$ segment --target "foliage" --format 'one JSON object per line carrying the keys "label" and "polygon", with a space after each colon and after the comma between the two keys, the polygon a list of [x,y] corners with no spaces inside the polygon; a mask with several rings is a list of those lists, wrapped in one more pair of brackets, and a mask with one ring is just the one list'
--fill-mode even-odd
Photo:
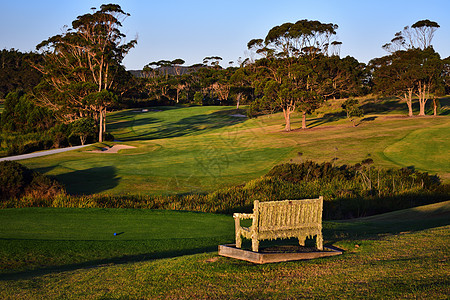
{"label": "foliage", "polygon": [[26,133],[46,131],[55,125],[56,120],[50,110],[35,105],[33,96],[26,94],[22,91],[10,92],[5,99],[4,110],[1,115],[0,122],[0,127],[3,132],[10,132],[23,134]]}
{"label": "foliage", "polygon": [[441,26],[436,22],[426,19],[415,22],[411,27],[407,26],[401,31],[396,33],[394,38],[392,39],[390,43],[387,43],[381,47],[389,52],[393,53],[399,50],[419,49],[423,50],[431,46],[431,42],[437,29]]}
{"label": "foliage", "polygon": [[72,130],[72,134],[75,135],[79,136],[81,144],[81,146],[85,144],[87,139],[89,136],[93,137],[97,131],[96,126],[96,121],[91,118],[83,118],[75,121],[71,124],[73,129]]}
{"label": "foliage", "polygon": [[386,169],[376,168],[366,165],[341,166],[336,167],[328,163],[319,164],[309,161],[301,164],[285,164],[274,167],[267,175],[242,185],[218,190],[207,194],[199,194],[164,196],[128,195],[117,196],[109,195],[75,196],[65,195],[59,196],[58,201],[43,201],[39,199],[13,200],[3,203],[3,207],[30,207],[34,206],[67,207],[129,208],[184,210],[220,213],[232,213],[238,211],[251,212],[254,200],[267,201],[290,199],[316,198],[320,195],[324,195],[324,219],[332,219],[353,218],[381,213],[446,200],[450,194],[450,185],[442,185],[436,176],[431,176],[426,173],[404,169]]}
{"label": "foliage", "polygon": [[355,122],[357,117],[361,117],[365,114],[363,112],[358,105],[359,105],[359,101],[356,99],[352,98],[348,98],[341,106],[344,110],[346,112],[347,118],[352,120],[351,121],[353,122],[353,126],[356,127],[356,123]]}
{"label": "foliage", "polygon": [[1,147],[6,155],[16,155],[54,148],[66,147],[70,145],[80,145],[80,142],[93,141],[98,130],[97,126],[93,120],[87,121],[84,118],[79,121],[68,124],[59,122],[52,111],[44,107],[36,106],[35,99],[30,93],[26,94],[22,91],[18,91],[9,93],[5,100],[5,108],[0,118],[0,127],[2,130],[0,135],[1,141]]}
{"label": "foliage", "polygon": [[26,92],[31,92],[32,88],[36,86],[40,81],[42,77],[41,73],[32,67],[32,64],[38,63],[42,60],[41,56],[35,53],[23,53],[14,49],[8,50],[4,49],[0,51],[0,99],[4,99],[10,92],[14,92],[17,90],[22,90]]}
{"label": "foliage", "polygon": [[52,199],[57,195],[64,192],[64,188],[55,180],[47,177],[37,172],[31,170],[16,162],[10,161],[0,161],[0,201],[10,201],[14,199],[26,198],[45,199]]}
{"label": "foliage", "polygon": [[117,98],[112,92],[117,86],[119,75],[124,73],[121,63],[128,52],[136,43],[135,39],[124,44],[124,34],[120,32],[121,20],[130,15],[123,11],[119,5],[113,4],[107,5],[101,5],[100,9],[80,16],[72,22],[72,28],[68,28],[63,34],[54,36],[40,43],[36,48],[42,51],[45,62],[36,66],[44,75],[44,80],[36,91],[37,96],[41,104],[55,111],[63,121],[68,122],[85,117],[90,117],[99,121],[99,142],[103,139],[103,123],[107,109]]}
{"label": "foliage", "polygon": [[390,55],[371,60],[369,64],[373,74],[373,81],[375,85],[375,91],[384,95],[393,95],[398,97],[404,101],[408,106],[410,117],[413,113],[412,108],[413,94],[417,95],[419,99],[420,109],[419,115],[425,115],[425,106],[427,101],[430,97],[430,93],[439,91],[443,86],[441,74],[443,68],[443,64],[438,53],[435,52],[431,46],[423,50],[421,49],[411,49],[404,51],[397,51]]}

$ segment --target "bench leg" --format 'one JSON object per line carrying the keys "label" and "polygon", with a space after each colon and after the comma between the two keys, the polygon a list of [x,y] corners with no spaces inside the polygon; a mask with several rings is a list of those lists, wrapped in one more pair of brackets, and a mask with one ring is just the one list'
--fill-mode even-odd
{"label": "bench leg", "polygon": [[301,237],[298,237],[300,247],[301,246],[305,246],[306,237],[302,236],[300,236]]}
{"label": "bench leg", "polygon": [[259,242],[256,238],[252,238],[252,251],[254,252],[258,252],[259,248]]}
{"label": "bench leg", "polygon": [[242,242],[241,234],[237,232],[236,233],[236,246],[237,248],[241,248]]}
{"label": "bench leg", "polygon": [[322,250],[323,250],[323,238],[322,234],[318,234],[316,237],[316,245],[317,249]]}

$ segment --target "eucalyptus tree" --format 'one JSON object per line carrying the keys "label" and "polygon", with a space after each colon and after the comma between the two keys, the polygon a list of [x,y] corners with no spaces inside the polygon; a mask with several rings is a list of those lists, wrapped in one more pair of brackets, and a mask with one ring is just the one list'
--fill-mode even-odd
{"label": "eucalyptus tree", "polygon": [[434,91],[440,87],[442,83],[441,73],[443,69],[443,65],[439,55],[430,47],[423,50],[419,49],[399,50],[390,55],[371,60],[369,66],[372,72],[373,81],[375,85],[375,90],[386,95],[394,95],[405,102],[408,107],[408,115],[413,117],[413,95],[418,96],[419,106],[419,115],[425,115],[425,106],[427,101],[430,97],[430,93]]}
{"label": "eucalyptus tree", "polygon": [[103,141],[103,123],[108,106],[118,98],[114,93],[117,75],[122,68],[121,64],[126,54],[136,45],[136,39],[125,43],[125,35],[120,31],[121,23],[129,14],[124,12],[119,5],[115,4],[102,5],[98,10],[93,7],[92,12],[79,16],[72,23],[72,27],[67,29],[61,34],[53,36],[37,45],[37,50],[42,51],[45,63],[34,66],[44,74],[45,81],[36,92],[41,104],[55,110],[63,121],[70,122],[87,116],[95,118],[99,123],[99,141]]}
{"label": "eucalyptus tree", "polygon": [[443,74],[442,72],[443,81],[445,88],[445,92],[443,93],[450,94],[450,56],[442,60],[443,66]]}
{"label": "eucalyptus tree", "polygon": [[230,78],[231,88],[231,92],[235,95],[236,101],[236,109],[239,109],[240,104],[242,99],[249,98],[253,97],[253,90],[251,80],[251,75],[248,68],[243,67],[237,68]]}
{"label": "eucalyptus tree", "polygon": [[329,83],[322,80],[323,74],[319,74],[317,65],[329,55],[330,46],[336,47],[341,44],[334,41],[338,25],[330,23],[326,24],[318,21],[300,20],[295,23],[286,23],[272,28],[264,39],[252,39],[247,45],[248,49],[254,51],[263,57],[254,64],[255,72],[259,75],[255,77],[254,84],[257,92],[261,94],[263,101],[272,101],[274,106],[282,110],[285,118],[285,131],[291,131],[290,116],[297,108],[302,114],[302,129],[306,128],[306,114],[312,112],[323,103],[325,89],[323,85]]}
{"label": "eucalyptus tree", "polygon": [[391,42],[386,44],[381,47],[391,53],[395,52],[399,50],[407,50],[417,48],[423,50],[431,46],[432,40],[436,31],[440,26],[437,22],[426,19],[415,22],[411,27],[408,26],[404,27],[402,31],[397,32]]}
{"label": "eucalyptus tree", "polygon": [[322,23],[319,21],[304,20],[300,20],[295,23],[285,23],[281,25],[273,27],[268,33],[264,40],[260,39],[253,39],[247,44],[248,48],[256,51],[257,53],[267,57],[269,56],[282,57],[298,57],[307,55],[313,58],[319,54],[328,55],[330,47],[339,45],[341,44],[334,39],[338,25],[330,23]]}

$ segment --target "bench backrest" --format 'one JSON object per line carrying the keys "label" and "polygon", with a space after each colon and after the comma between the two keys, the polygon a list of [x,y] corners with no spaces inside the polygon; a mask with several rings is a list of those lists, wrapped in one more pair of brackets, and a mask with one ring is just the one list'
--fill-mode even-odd
{"label": "bench backrest", "polygon": [[254,214],[255,216],[254,223],[257,227],[257,231],[262,232],[271,232],[283,230],[294,230],[304,228],[321,228],[322,222],[323,196],[316,199],[292,200],[262,202],[256,201],[254,203]]}

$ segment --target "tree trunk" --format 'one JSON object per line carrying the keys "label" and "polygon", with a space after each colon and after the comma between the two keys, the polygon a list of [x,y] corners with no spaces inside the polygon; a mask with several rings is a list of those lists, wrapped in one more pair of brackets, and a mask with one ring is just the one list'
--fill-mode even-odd
{"label": "tree trunk", "polygon": [[433,100],[433,115],[436,116],[437,116],[437,112],[438,106],[437,100],[435,97]]}
{"label": "tree trunk", "polygon": [[103,142],[103,111],[101,108],[99,115],[100,120],[99,133],[99,142]]}
{"label": "tree trunk", "polygon": [[285,131],[287,132],[291,131],[290,116],[291,113],[289,109],[287,109],[283,108],[283,112],[285,120]]}
{"label": "tree trunk", "polygon": [[80,140],[82,145],[86,145],[85,144],[87,138],[88,137],[84,135],[80,135]]}
{"label": "tree trunk", "polygon": [[429,89],[429,85],[427,91],[427,86],[426,84],[422,84],[419,80],[418,94],[417,95],[419,98],[419,105],[420,107],[419,116],[425,116],[425,106],[428,99]]}
{"label": "tree trunk", "polygon": [[306,125],[306,111],[303,111],[302,114],[302,129],[306,129],[307,128]]}
{"label": "tree trunk", "polygon": [[408,116],[411,117],[413,116],[412,99],[412,95],[413,91],[414,90],[410,89],[408,90],[408,94],[405,93],[405,98],[408,108]]}
{"label": "tree trunk", "polygon": [[103,132],[106,132],[106,107],[103,111]]}

